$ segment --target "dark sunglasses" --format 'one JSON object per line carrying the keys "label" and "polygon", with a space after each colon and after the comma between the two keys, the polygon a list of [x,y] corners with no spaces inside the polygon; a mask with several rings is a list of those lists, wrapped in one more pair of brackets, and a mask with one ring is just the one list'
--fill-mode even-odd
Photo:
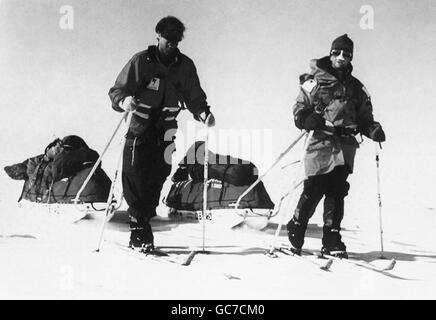
{"label": "dark sunglasses", "polygon": [[342,55],[345,59],[346,58],[350,59],[352,57],[352,53],[348,52],[349,51],[339,50],[332,50],[331,53],[331,55],[335,56],[339,56],[341,53],[342,51]]}

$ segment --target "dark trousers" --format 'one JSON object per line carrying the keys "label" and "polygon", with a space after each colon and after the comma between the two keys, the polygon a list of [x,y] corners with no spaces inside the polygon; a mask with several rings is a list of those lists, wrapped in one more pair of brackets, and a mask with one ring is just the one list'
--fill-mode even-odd
{"label": "dark trousers", "polygon": [[325,195],[323,216],[324,224],[324,228],[335,229],[340,230],[340,225],[344,215],[344,197],[348,194],[349,184],[346,180],[347,180],[349,173],[349,168],[346,166],[336,166],[334,170],[326,174],[309,177],[304,183],[304,188],[296,208],[293,219],[302,224],[303,225],[307,225],[308,221],[312,217],[319,202]]}
{"label": "dark trousers", "polygon": [[151,135],[152,138],[127,138],[123,153],[123,162],[122,181],[124,197],[129,207],[128,210],[132,222],[136,223],[139,227],[149,227],[149,220],[156,215],[156,208],[159,204],[160,195],[164,183],[171,171],[171,150],[174,149],[171,141],[163,141],[163,136],[157,135]]}

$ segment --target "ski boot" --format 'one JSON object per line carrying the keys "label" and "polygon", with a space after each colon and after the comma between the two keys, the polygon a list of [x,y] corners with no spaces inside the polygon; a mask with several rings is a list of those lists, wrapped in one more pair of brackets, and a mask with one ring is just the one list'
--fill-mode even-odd
{"label": "ski boot", "polygon": [[345,251],[347,250],[340,247],[324,247],[324,245],[321,249],[321,256],[327,255],[340,258],[341,259],[348,259],[348,253]]}
{"label": "ski boot", "polygon": [[290,246],[289,250],[294,254],[300,256],[301,256],[302,252],[302,249],[300,248],[298,249],[292,246]]}
{"label": "ski boot", "polygon": [[150,254],[154,254],[155,252],[155,248],[153,243],[146,243],[142,244],[142,246],[140,250],[141,253]]}
{"label": "ski boot", "polygon": [[323,235],[322,242],[321,255],[328,255],[340,258],[348,259],[348,255],[345,244],[341,241],[340,228],[337,229],[325,226],[323,228]]}
{"label": "ski boot", "polygon": [[302,247],[304,243],[304,237],[306,229],[306,225],[303,224],[297,221],[293,218],[287,223],[288,238],[290,242],[291,246],[290,250],[295,254],[297,255],[301,255]]}
{"label": "ski boot", "polygon": [[152,254],[155,250],[153,242],[153,236],[150,224],[148,222],[142,226],[138,225],[138,223],[134,222],[130,222],[130,228],[131,232],[130,236],[129,247],[133,249],[138,250],[143,253]]}

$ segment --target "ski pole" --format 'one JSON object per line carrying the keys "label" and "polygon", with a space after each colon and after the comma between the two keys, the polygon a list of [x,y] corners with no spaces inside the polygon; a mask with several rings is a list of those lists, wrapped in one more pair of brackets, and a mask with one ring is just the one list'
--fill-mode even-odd
{"label": "ski pole", "polygon": [[[281,197],[277,210],[277,212],[279,212],[281,207],[281,205],[284,199],[289,196],[293,196],[293,192],[305,181],[305,178],[301,179],[297,184],[298,178],[298,173],[300,170],[304,170],[304,157],[306,153],[306,150],[307,144],[313,134],[313,131],[310,131],[306,138],[304,145],[304,149],[302,159],[301,157],[300,163],[299,170],[297,170],[297,173],[292,187],[286,194]],[[276,248],[276,243],[280,233],[280,231],[284,223],[284,218],[285,220],[286,215],[283,213],[274,235],[270,249],[267,253],[268,255],[273,256]],[[298,162],[293,162],[296,163]]]}
{"label": "ski pole", "polygon": [[74,204],[77,209],[77,204],[79,200],[81,194],[95,172],[98,166],[101,162],[103,157],[111,143],[112,143],[113,139],[118,131],[123,121],[127,116],[127,112],[125,112],[116,127],[112,135],[106,145],[100,156],[97,160],[90,172],[85,180],[77,193],[76,197],[74,199]]}
{"label": "ski pole", "polygon": [[[283,213],[274,235],[270,249],[267,253],[269,255],[273,255],[276,248],[277,239],[278,239],[281,229],[284,223],[284,220],[286,216],[285,213]],[[286,197],[291,196],[292,196],[294,191],[305,181],[303,180],[302,180],[296,184],[294,184],[292,188],[285,194],[281,197],[277,210],[279,213],[282,203]]]}
{"label": "ski pole", "polygon": [[380,234],[381,254],[381,258],[384,258],[383,237],[382,216],[382,207],[381,196],[380,177],[379,156],[379,150],[377,145],[376,143],[374,144],[375,148],[375,158],[376,162],[377,182],[377,191],[378,197],[379,217],[379,228]]}
{"label": "ski pole", "polygon": [[208,176],[208,171],[209,151],[208,153],[209,128],[207,125],[209,119],[210,113],[205,120],[206,126],[206,135],[204,147],[204,176],[203,197],[203,201],[202,224],[203,222],[202,229],[202,251],[205,252],[205,232],[206,226],[207,210],[207,206]]}
{"label": "ski pole", "polygon": [[[298,141],[304,137],[307,133],[305,130],[304,132],[299,135],[287,148],[285,151],[283,151],[270,167],[250,186],[239,196],[235,204],[231,204],[231,206],[234,206],[235,210],[239,208],[240,202],[257,184],[268,174],[270,170],[274,168],[281,159],[298,143]],[[244,214],[244,221],[246,217],[246,214]]]}
{"label": "ski pole", "polygon": [[[118,175],[121,163],[122,163],[122,157],[123,155],[126,138],[124,135],[121,141],[121,150],[117,163],[117,165],[111,185],[110,191],[107,200],[105,214],[103,218],[98,245],[96,251],[99,252],[103,238],[103,236],[107,219],[109,215],[114,209],[113,203],[112,203],[115,185]],[[132,116],[132,112],[126,112],[127,116],[126,126],[129,128]]]}
{"label": "ski pole", "polygon": [[195,249],[191,250],[184,264],[189,264],[196,254],[209,254],[209,252],[205,250],[205,239],[206,227],[207,211],[207,207],[208,175],[208,171],[209,153],[208,149],[209,135],[209,128],[207,124],[209,120],[210,114],[206,118],[205,122],[206,128],[206,134],[204,146],[204,164],[203,195],[203,206],[202,211],[199,215],[197,219],[202,220],[202,250],[200,251]]}

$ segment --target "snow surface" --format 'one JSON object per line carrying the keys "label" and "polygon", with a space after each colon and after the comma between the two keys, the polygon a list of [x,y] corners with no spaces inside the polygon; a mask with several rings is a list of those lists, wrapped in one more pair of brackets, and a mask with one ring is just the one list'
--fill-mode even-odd
{"label": "snow surface", "polygon": [[[242,219],[230,210],[213,212],[213,219],[206,224],[206,249],[211,253],[196,255],[190,266],[181,266],[142,258],[121,249],[117,244],[127,244],[129,235],[125,207],[121,208],[107,225],[101,250],[95,253],[101,226],[101,214],[94,214],[76,223],[71,222],[77,214],[73,209],[65,210],[60,215],[44,206],[19,207],[15,201],[21,189],[21,182],[11,180],[3,174],[1,178],[0,219],[0,299],[7,299],[248,299],[434,299],[436,280],[434,231],[436,227],[434,199],[407,198],[398,193],[399,188],[389,188],[392,179],[384,179],[384,244],[385,256],[397,259],[395,270],[383,274],[340,262],[334,262],[330,272],[322,271],[314,265],[291,257],[269,258],[263,254],[270,248],[277,225],[281,219],[287,222],[297,197],[287,198],[280,214],[272,219],[264,231],[256,231],[246,226],[230,229]],[[380,247],[377,204],[373,188],[361,193],[366,184],[373,185],[373,180],[360,177],[353,187],[354,175],[351,179],[352,189],[346,203],[343,236],[350,253],[379,266],[385,265],[386,261],[378,259]],[[161,205],[158,217],[152,220],[156,245],[184,256],[193,248],[202,249],[202,224],[185,216],[178,220],[167,218],[167,208]],[[321,241],[321,214],[318,209],[309,225],[305,247],[319,250]],[[266,185],[275,202],[287,189],[276,190],[266,177]],[[286,231],[282,229],[277,243],[286,242]],[[386,165],[382,174],[389,175]],[[275,181],[285,184],[282,178]],[[365,162],[358,162],[362,167]]]}

